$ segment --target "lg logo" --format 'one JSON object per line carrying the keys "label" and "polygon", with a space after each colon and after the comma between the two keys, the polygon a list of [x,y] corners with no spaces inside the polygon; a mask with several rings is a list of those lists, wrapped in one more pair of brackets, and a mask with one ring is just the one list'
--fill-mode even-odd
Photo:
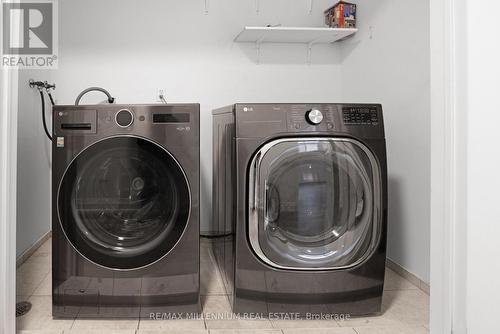
{"label": "lg logo", "polygon": [[40,3],[30,3],[23,2],[19,3],[3,3],[3,20],[4,24],[3,45],[3,54],[11,54],[24,55],[29,54],[33,55],[52,54],[53,50],[53,3],[48,2]]}

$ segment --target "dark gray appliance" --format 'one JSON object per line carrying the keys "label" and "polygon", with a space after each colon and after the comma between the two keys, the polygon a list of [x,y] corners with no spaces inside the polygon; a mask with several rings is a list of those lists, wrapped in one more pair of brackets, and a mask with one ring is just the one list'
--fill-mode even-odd
{"label": "dark gray appliance", "polygon": [[379,312],[381,308],[386,256],[387,177],[386,154],[382,109],[381,105],[349,104],[236,104],[213,112],[214,119],[213,232],[221,236],[213,243],[214,251],[234,313],[258,312],[272,316],[284,313],[297,313],[303,316],[320,313],[361,315]]}
{"label": "dark gray appliance", "polygon": [[54,317],[149,317],[152,312],[171,313],[200,312],[199,296],[199,104],[147,105],[111,105],[54,106],[53,170],[52,277]]}

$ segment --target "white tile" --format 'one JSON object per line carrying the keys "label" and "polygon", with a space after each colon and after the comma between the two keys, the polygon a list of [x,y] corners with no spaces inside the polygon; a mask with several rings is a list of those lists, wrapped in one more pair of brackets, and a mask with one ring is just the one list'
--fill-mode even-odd
{"label": "white tile", "polygon": [[52,238],[49,238],[36,250],[33,256],[50,255],[52,252]]}
{"label": "white tile", "polygon": [[398,320],[405,326],[423,326],[429,323],[429,296],[420,290],[401,290],[397,291],[387,291],[384,293],[383,304],[384,315],[388,318]]}
{"label": "white tile", "polygon": [[40,285],[51,269],[51,265],[47,262],[40,259],[36,260],[32,257],[22,265],[16,272],[16,295],[24,295],[31,296],[39,285]]}
{"label": "white tile", "polygon": [[351,328],[347,328],[340,327],[336,328],[289,328],[283,329],[283,333],[286,334],[302,334],[306,333],[325,334],[356,334],[356,332]]}
{"label": "white tile", "polygon": [[369,327],[358,327],[354,329],[358,334],[428,334],[428,330],[425,327],[422,326],[418,327],[378,327],[373,328]]}
{"label": "white tile", "polygon": [[52,274],[53,273],[49,272],[33,293],[33,295],[40,296],[51,296],[52,294]]}
{"label": "white tile", "polygon": [[198,320],[149,320],[141,319],[139,323],[139,330],[144,331],[154,331],[161,330],[165,331],[188,330],[205,330],[205,324],[202,319]]}
{"label": "white tile", "polygon": [[344,321],[339,322],[340,325],[346,327],[385,327],[389,328],[412,327],[419,327],[429,323],[429,296],[417,288],[417,290],[404,290],[384,291],[382,307],[382,312],[380,315],[367,317],[354,317]]}
{"label": "white tile", "polygon": [[209,259],[200,262],[200,295],[223,295],[226,293],[223,284],[222,277],[213,259]]}
{"label": "white tile", "polygon": [[416,290],[419,288],[413,284],[412,283],[396,273],[393,270],[386,268],[384,288],[384,290]]}
{"label": "white tile", "polygon": [[257,319],[242,318],[232,313],[230,304],[227,296],[202,296],[202,303],[204,310],[205,321],[207,329],[213,330],[214,329],[272,329],[272,324],[268,319],[256,318]]}
{"label": "white tile", "polygon": [[[66,330],[65,329],[64,334],[102,334],[104,330],[100,329],[69,329],[71,330]],[[127,330],[126,329],[122,330],[118,329],[119,330],[112,329],[108,329],[104,332],[107,334],[136,334],[136,330],[135,329],[131,329]]]}
{"label": "white tile", "polygon": [[29,297],[30,296],[22,295],[16,295],[16,303],[22,302],[24,301],[28,301]]}
{"label": "white tile", "polygon": [[48,265],[48,268],[52,267],[51,266],[52,261],[52,257],[50,253],[39,253],[35,252],[32,256],[28,258],[26,262],[24,264],[34,263]]}
{"label": "white tile", "polygon": [[19,334],[61,334],[65,333],[64,330],[17,330],[16,333]]}
{"label": "white tile", "polygon": [[74,330],[80,330],[84,331],[91,330],[105,330],[106,332],[114,330],[131,330],[135,331],[138,327],[139,321],[138,319],[131,320],[127,319],[85,319],[77,318],[74,323],[71,329]]}
{"label": "white tile", "polygon": [[215,330],[210,330],[210,334],[282,334],[281,330],[271,329],[219,329]]}
{"label": "white tile", "polygon": [[70,328],[75,320],[54,320],[52,317],[52,300],[50,296],[31,296],[29,300],[32,304],[32,309],[24,316],[16,318],[17,330],[65,330]]}
{"label": "white tile", "polygon": [[272,325],[270,321],[266,319],[255,320],[231,319],[227,319],[223,320],[205,320],[207,329],[209,329],[211,333],[216,329],[229,329],[233,330],[238,329],[273,329]]}
{"label": "white tile", "polygon": [[391,270],[387,269],[382,314],[377,316],[353,318],[347,321],[338,322],[326,320],[278,320],[237,318],[231,311],[231,306],[224,290],[220,273],[217,268],[209,243],[202,244],[201,253],[202,303],[206,320],[157,320],[101,319],[97,320],[80,318],[75,320],[53,320],[51,314],[51,284],[50,239],[30,258],[19,268],[18,282],[20,289],[17,297],[18,301],[29,299],[33,304],[33,308],[28,314],[17,319],[18,333],[23,334],[91,334],[103,333],[110,334],[234,334],[280,334],[303,334],[307,333],[328,334],[427,334],[429,317],[429,297],[414,285]]}
{"label": "white tile", "polygon": [[227,315],[232,317],[232,313],[231,306],[229,302],[228,297],[224,295],[209,295],[207,296],[202,296],[201,301],[204,313],[208,313],[212,318],[216,316],[223,316]]}
{"label": "white tile", "polygon": [[400,327],[404,325],[400,321],[390,318],[383,314],[380,315],[363,317],[353,317],[346,320],[338,321],[338,324],[343,327]]}
{"label": "white tile", "polygon": [[135,333],[140,334],[209,334],[209,330],[199,329],[168,329],[166,330],[139,330]]}
{"label": "white tile", "polygon": [[288,328],[297,329],[302,328],[300,329],[307,328],[338,328],[339,324],[334,320],[271,320],[272,324],[274,328],[284,329]]}

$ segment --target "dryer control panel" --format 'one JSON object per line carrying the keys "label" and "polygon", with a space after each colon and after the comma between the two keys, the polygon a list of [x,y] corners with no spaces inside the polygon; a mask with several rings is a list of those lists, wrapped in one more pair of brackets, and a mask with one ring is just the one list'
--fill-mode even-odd
{"label": "dryer control panel", "polygon": [[354,106],[342,107],[343,121],[345,125],[376,125],[379,123],[379,119],[377,107],[373,106],[364,106],[362,107],[358,106],[352,107]]}
{"label": "dryer control panel", "polygon": [[335,105],[298,105],[290,105],[288,109],[287,120],[288,130],[293,131],[326,131],[333,130],[337,122],[336,118],[337,108]]}
{"label": "dryer control panel", "polygon": [[234,105],[236,116],[236,133],[239,138],[263,138],[276,135],[281,133],[340,134],[363,138],[384,138],[382,106],[378,104],[345,104],[323,103],[318,104],[308,103],[301,104],[295,103],[274,104],[266,103],[262,104],[238,104]]}

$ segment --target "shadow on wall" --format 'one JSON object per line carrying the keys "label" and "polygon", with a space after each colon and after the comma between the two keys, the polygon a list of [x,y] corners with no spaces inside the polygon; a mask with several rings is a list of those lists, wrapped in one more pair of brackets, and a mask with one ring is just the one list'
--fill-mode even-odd
{"label": "shadow on wall", "polygon": [[[397,263],[401,263],[400,259],[406,258],[406,253],[405,255],[406,248],[400,246],[405,244],[404,235],[400,232],[402,232],[401,226],[405,216],[403,209],[402,190],[401,181],[389,175],[388,180],[388,226],[387,243],[388,247],[387,252],[387,257]],[[396,259],[391,256],[394,252],[398,254],[398,258]]]}

